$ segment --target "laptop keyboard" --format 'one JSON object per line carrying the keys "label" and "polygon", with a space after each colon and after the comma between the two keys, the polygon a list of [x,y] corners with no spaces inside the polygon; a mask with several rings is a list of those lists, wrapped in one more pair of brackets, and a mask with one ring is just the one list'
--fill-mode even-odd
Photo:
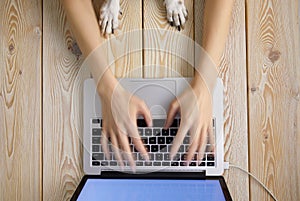
{"label": "laptop keyboard", "polygon": [[[142,119],[138,119],[137,122],[138,127],[138,131],[140,135],[145,147],[149,154],[150,161],[145,161],[142,156],[135,148],[130,137],[129,139],[131,150],[134,158],[136,162],[136,166],[139,167],[144,166],[148,167],[152,166],[157,167],[169,167],[176,166],[187,167],[186,160],[186,154],[188,150],[190,142],[189,132],[184,139],[182,144],[179,149],[178,152],[172,161],[170,159],[169,153],[171,149],[173,140],[177,133],[180,123],[180,119],[175,119],[169,129],[163,129],[165,119],[154,119],[152,128],[147,127],[146,122]],[[94,118],[92,121],[92,137],[91,156],[92,166],[119,166],[118,162],[115,157],[113,152],[112,146],[113,145],[109,144],[110,155],[110,159],[106,158],[103,152],[101,143],[102,124],[102,120],[98,118]],[[210,151],[215,144],[207,144],[205,153],[201,163],[197,163],[197,157],[198,153],[196,152],[191,162],[188,166],[201,167],[215,167],[215,159],[214,154]],[[128,161],[124,160],[123,162],[126,167],[130,165]],[[215,133],[215,121],[213,118],[213,129]]]}

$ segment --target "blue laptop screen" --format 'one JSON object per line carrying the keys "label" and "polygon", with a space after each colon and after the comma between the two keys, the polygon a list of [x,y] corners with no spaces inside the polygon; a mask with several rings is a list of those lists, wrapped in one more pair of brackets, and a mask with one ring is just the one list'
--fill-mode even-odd
{"label": "blue laptop screen", "polygon": [[114,201],[116,200],[120,201],[125,200],[135,201],[160,200],[164,201],[168,200],[175,201],[194,201],[198,200],[205,201],[225,201],[225,199],[219,180],[164,180],[130,179],[88,179],[85,184],[78,198],[79,201],[97,201],[101,200],[108,201]]}

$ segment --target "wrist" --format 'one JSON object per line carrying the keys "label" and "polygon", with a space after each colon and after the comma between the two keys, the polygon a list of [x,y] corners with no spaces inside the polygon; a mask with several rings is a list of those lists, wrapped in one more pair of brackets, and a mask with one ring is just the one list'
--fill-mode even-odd
{"label": "wrist", "polygon": [[115,77],[112,73],[111,71],[106,71],[100,79],[98,79],[97,84],[97,90],[99,94],[101,97],[106,96],[111,96],[118,83],[117,79]]}

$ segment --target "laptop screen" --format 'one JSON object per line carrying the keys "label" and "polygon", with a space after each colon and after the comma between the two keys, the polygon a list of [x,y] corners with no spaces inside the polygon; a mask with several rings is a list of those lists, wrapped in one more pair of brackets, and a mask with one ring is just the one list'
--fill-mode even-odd
{"label": "laptop screen", "polygon": [[94,201],[103,200],[107,201],[124,200],[128,201],[147,200],[166,200],[179,201],[185,200],[192,201],[196,200],[207,201],[224,201],[226,200],[219,180],[187,180],[165,179],[98,179],[88,178],[81,191],[77,200],[80,201]]}

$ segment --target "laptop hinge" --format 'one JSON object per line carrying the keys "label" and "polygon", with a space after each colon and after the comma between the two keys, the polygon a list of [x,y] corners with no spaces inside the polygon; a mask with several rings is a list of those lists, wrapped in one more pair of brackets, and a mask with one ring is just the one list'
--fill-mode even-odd
{"label": "laptop hinge", "polygon": [[206,175],[205,176],[205,171],[201,172],[158,172],[146,173],[142,173],[132,174],[132,172],[124,172],[106,171],[102,171],[101,173],[101,177],[104,178],[125,178],[149,179],[175,179],[173,178],[180,179],[205,179]]}

